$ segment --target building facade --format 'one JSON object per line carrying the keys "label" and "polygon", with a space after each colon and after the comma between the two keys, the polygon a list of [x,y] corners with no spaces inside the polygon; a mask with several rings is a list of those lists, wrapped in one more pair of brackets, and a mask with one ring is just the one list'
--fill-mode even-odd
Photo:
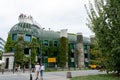
{"label": "building facade", "polygon": [[5,39],[4,41],[1,37],[0,40],[0,52],[4,52],[4,51]]}
{"label": "building facade", "polygon": [[[62,37],[60,36],[66,37],[68,39],[69,51],[70,61],[68,61],[69,66],[72,67],[80,67],[78,66],[88,67],[89,61],[89,51],[90,39],[86,37],[85,37],[80,33],[77,34],[67,33],[67,29],[63,29],[63,30],[57,32],[57,31],[46,30],[39,25],[38,23],[33,20],[32,16],[27,16],[23,14],[20,14],[19,19],[18,18],[19,22],[20,23],[15,24],[11,29],[9,32],[9,35],[11,35],[11,39],[14,41],[18,41],[17,40],[19,36],[23,36],[24,41],[29,42],[31,42],[33,38],[36,38],[38,42],[38,43],[42,42],[42,49],[38,50],[36,53],[36,61],[39,61],[39,58],[41,58],[41,53],[42,55],[42,63],[43,63],[47,66],[49,66],[49,61],[48,63],[49,56],[47,55],[53,54],[52,57],[57,58],[59,55],[57,50],[60,38]],[[53,42],[53,46],[57,49],[51,53],[48,53],[50,52],[43,47],[49,47],[51,45],[51,41]],[[27,56],[28,52],[28,48],[27,46],[24,50],[24,52]],[[59,63],[56,59],[56,61],[57,62],[53,63],[53,67],[55,64],[59,64]],[[13,52],[12,50],[11,52]]]}

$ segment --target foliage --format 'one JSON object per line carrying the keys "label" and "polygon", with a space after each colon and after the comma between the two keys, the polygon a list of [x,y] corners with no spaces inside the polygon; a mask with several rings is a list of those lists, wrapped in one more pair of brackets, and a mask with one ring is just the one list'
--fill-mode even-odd
{"label": "foliage", "polygon": [[94,37],[94,42],[90,44],[90,64],[100,64],[101,55],[97,41],[96,41]]}
{"label": "foliage", "polygon": [[2,58],[2,51],[0,49],[0,61]]}
{"label": "foliage", "polygon": [[[119,50],[118,50],[120,46],[119,43],[120,45],[120,26],[119,28],[120,24],[120,1],[118,0],[95,0],[95,6],[93,6],[90,2],[89,10],[87,10],[88,15],[89,17],[88,21],[89,21],[88,27],[95,33],[95,36],[97,40],[99,47],[102,53],[102,57],[104,61],[102,61],[102,64],[106,69],[111,71],[112,70],[117,71],[118,75],[120,72],[120,70],[118,69],[120,65],[118,60],[119,60],[120,55],[117,54],[120,54]],[[114,59],[113,57],[114,54]]]}
{"label": "foliage", "polygon": [[64,67],[65,67],[66,63],[68,60],[68,39],[64,37],[61,37],[59,43],[59,66]]}
{"label": "foliage", "polygon": [[71,65],[70,66],[71,63],[71,50],[70,45],[69,43],[68,50],[68,62],[69,68]]}
{"label": "foliage", "polygon": [[39,44],[37,43],[37,39],[36,38],[32,38],[32,41],[30,45],[31,51],[31,59],[32,61],[31,62],[34,67],[35,63],[36,57],[37,53],[36,55],[37,51],[38,47],[39,49]]}
{"label": "foliage", "polygon": [[48,53],[48,57],[54,57],[54,46],[53,41],[49,41],[49,46]]}
{"label": "foliage", "polygon": [[25,56],[24,51],[24,50],[26,47],[31,48],[31,55],[32,63],[31,61],[32,65],[35,65],[35,61],[37,50],[39,49],[39,45],[36,39],[37,38],[33,38],[31,43],[29,42],[25,42],[23,38],[23,36],[18,36],[18,39],[15,41],[13,41],[10,34],[9,33],[6,44],[5,45],[5,52],[12,52],[12,50],[15,54],[15,63],[19,64],[23,66],[27,63],[29,62],[30,58]]}
{"label": "foliage", "polygon": [[23,64],[23,60],[25,59],[23,59],[25,55],[24,54],[24,45],[25,43],[22,36],[21,36],[17,38],[19,39],[18,40],[14,42],[15,56],[15,63],[20,64],[24,65]]}
{"label": "foliage", "polygon": [[7,42],[6,40],[5,47],[4,48],[5,52],[11,52],[13,48],[13,42],[11,36],[12,35],[8,35]]}

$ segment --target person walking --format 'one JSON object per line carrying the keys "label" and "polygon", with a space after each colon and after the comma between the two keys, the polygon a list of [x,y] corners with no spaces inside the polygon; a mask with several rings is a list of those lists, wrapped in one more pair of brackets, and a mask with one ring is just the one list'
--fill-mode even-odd
{"label": "person walking", "polygon": [[18,72],[22,71],[21,70],[21,66],[19,64],[18,68]]}
{"label": "person walking", "polygon": [[40,70],[40,74],[41,80],[43,80],[43,73],[45,69],[44,65],[41,64]]}
{"label": "person walking", "polygon": [[38,78],[39,73],[40,69],[40,66],[38,62],[37,63],[35,66],[36,78],[35,80],[39,79]]}

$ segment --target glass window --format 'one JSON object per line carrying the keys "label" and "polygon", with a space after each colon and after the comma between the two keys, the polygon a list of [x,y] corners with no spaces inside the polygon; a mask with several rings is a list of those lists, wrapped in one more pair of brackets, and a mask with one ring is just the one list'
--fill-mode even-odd
{"label": "glass window", "polygon": [[87,49],[84,49],[84,53],[86,54],[88,52]]}
{"label": "glass window", "polygon": [[48,46],[48,40],[44,40],[43,44]]}
{"label": "glass window", "polygon": [[58,46],[58,41],[54,41],[54,46]]}
{"label": "glass window", "polygon": [[17,34],[12,34],[12,40],[16,41],[17,39]]}
{"label": "glass window", "polygon": [[24,40],[30,42],[31,42],[31,35],[25,35],[25,36]]}
{"label": "glass window", "polygon": [[27,55],[29,55],[29,48],[25,48],[24,50],[24,54]]}
{"label": "glass window", "polygon": [[84,45],[84,49],[87,49],[87,45]]}
{"label": "glass window", "polygon": [[88,58],[88,54],[84,54],[85,58]]}
{"label": "glass window", "polygon": [[74,53],[71,53],[71,57],[74,57]]}
{"label": "glass window", "polygon": [[73,49],[74,49],[74,43],[70,43],[70,48]]}

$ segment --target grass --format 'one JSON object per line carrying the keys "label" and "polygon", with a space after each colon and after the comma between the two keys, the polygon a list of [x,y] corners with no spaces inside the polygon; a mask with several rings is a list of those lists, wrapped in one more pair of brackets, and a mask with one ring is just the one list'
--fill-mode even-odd
{"label": "grass", "polygon": [[106,75],[108,74],[102,74],[98,75],[95,75],[83,76],[74,77],[69,80],[120,80],[120,75],[119,77],[112,74]]}

